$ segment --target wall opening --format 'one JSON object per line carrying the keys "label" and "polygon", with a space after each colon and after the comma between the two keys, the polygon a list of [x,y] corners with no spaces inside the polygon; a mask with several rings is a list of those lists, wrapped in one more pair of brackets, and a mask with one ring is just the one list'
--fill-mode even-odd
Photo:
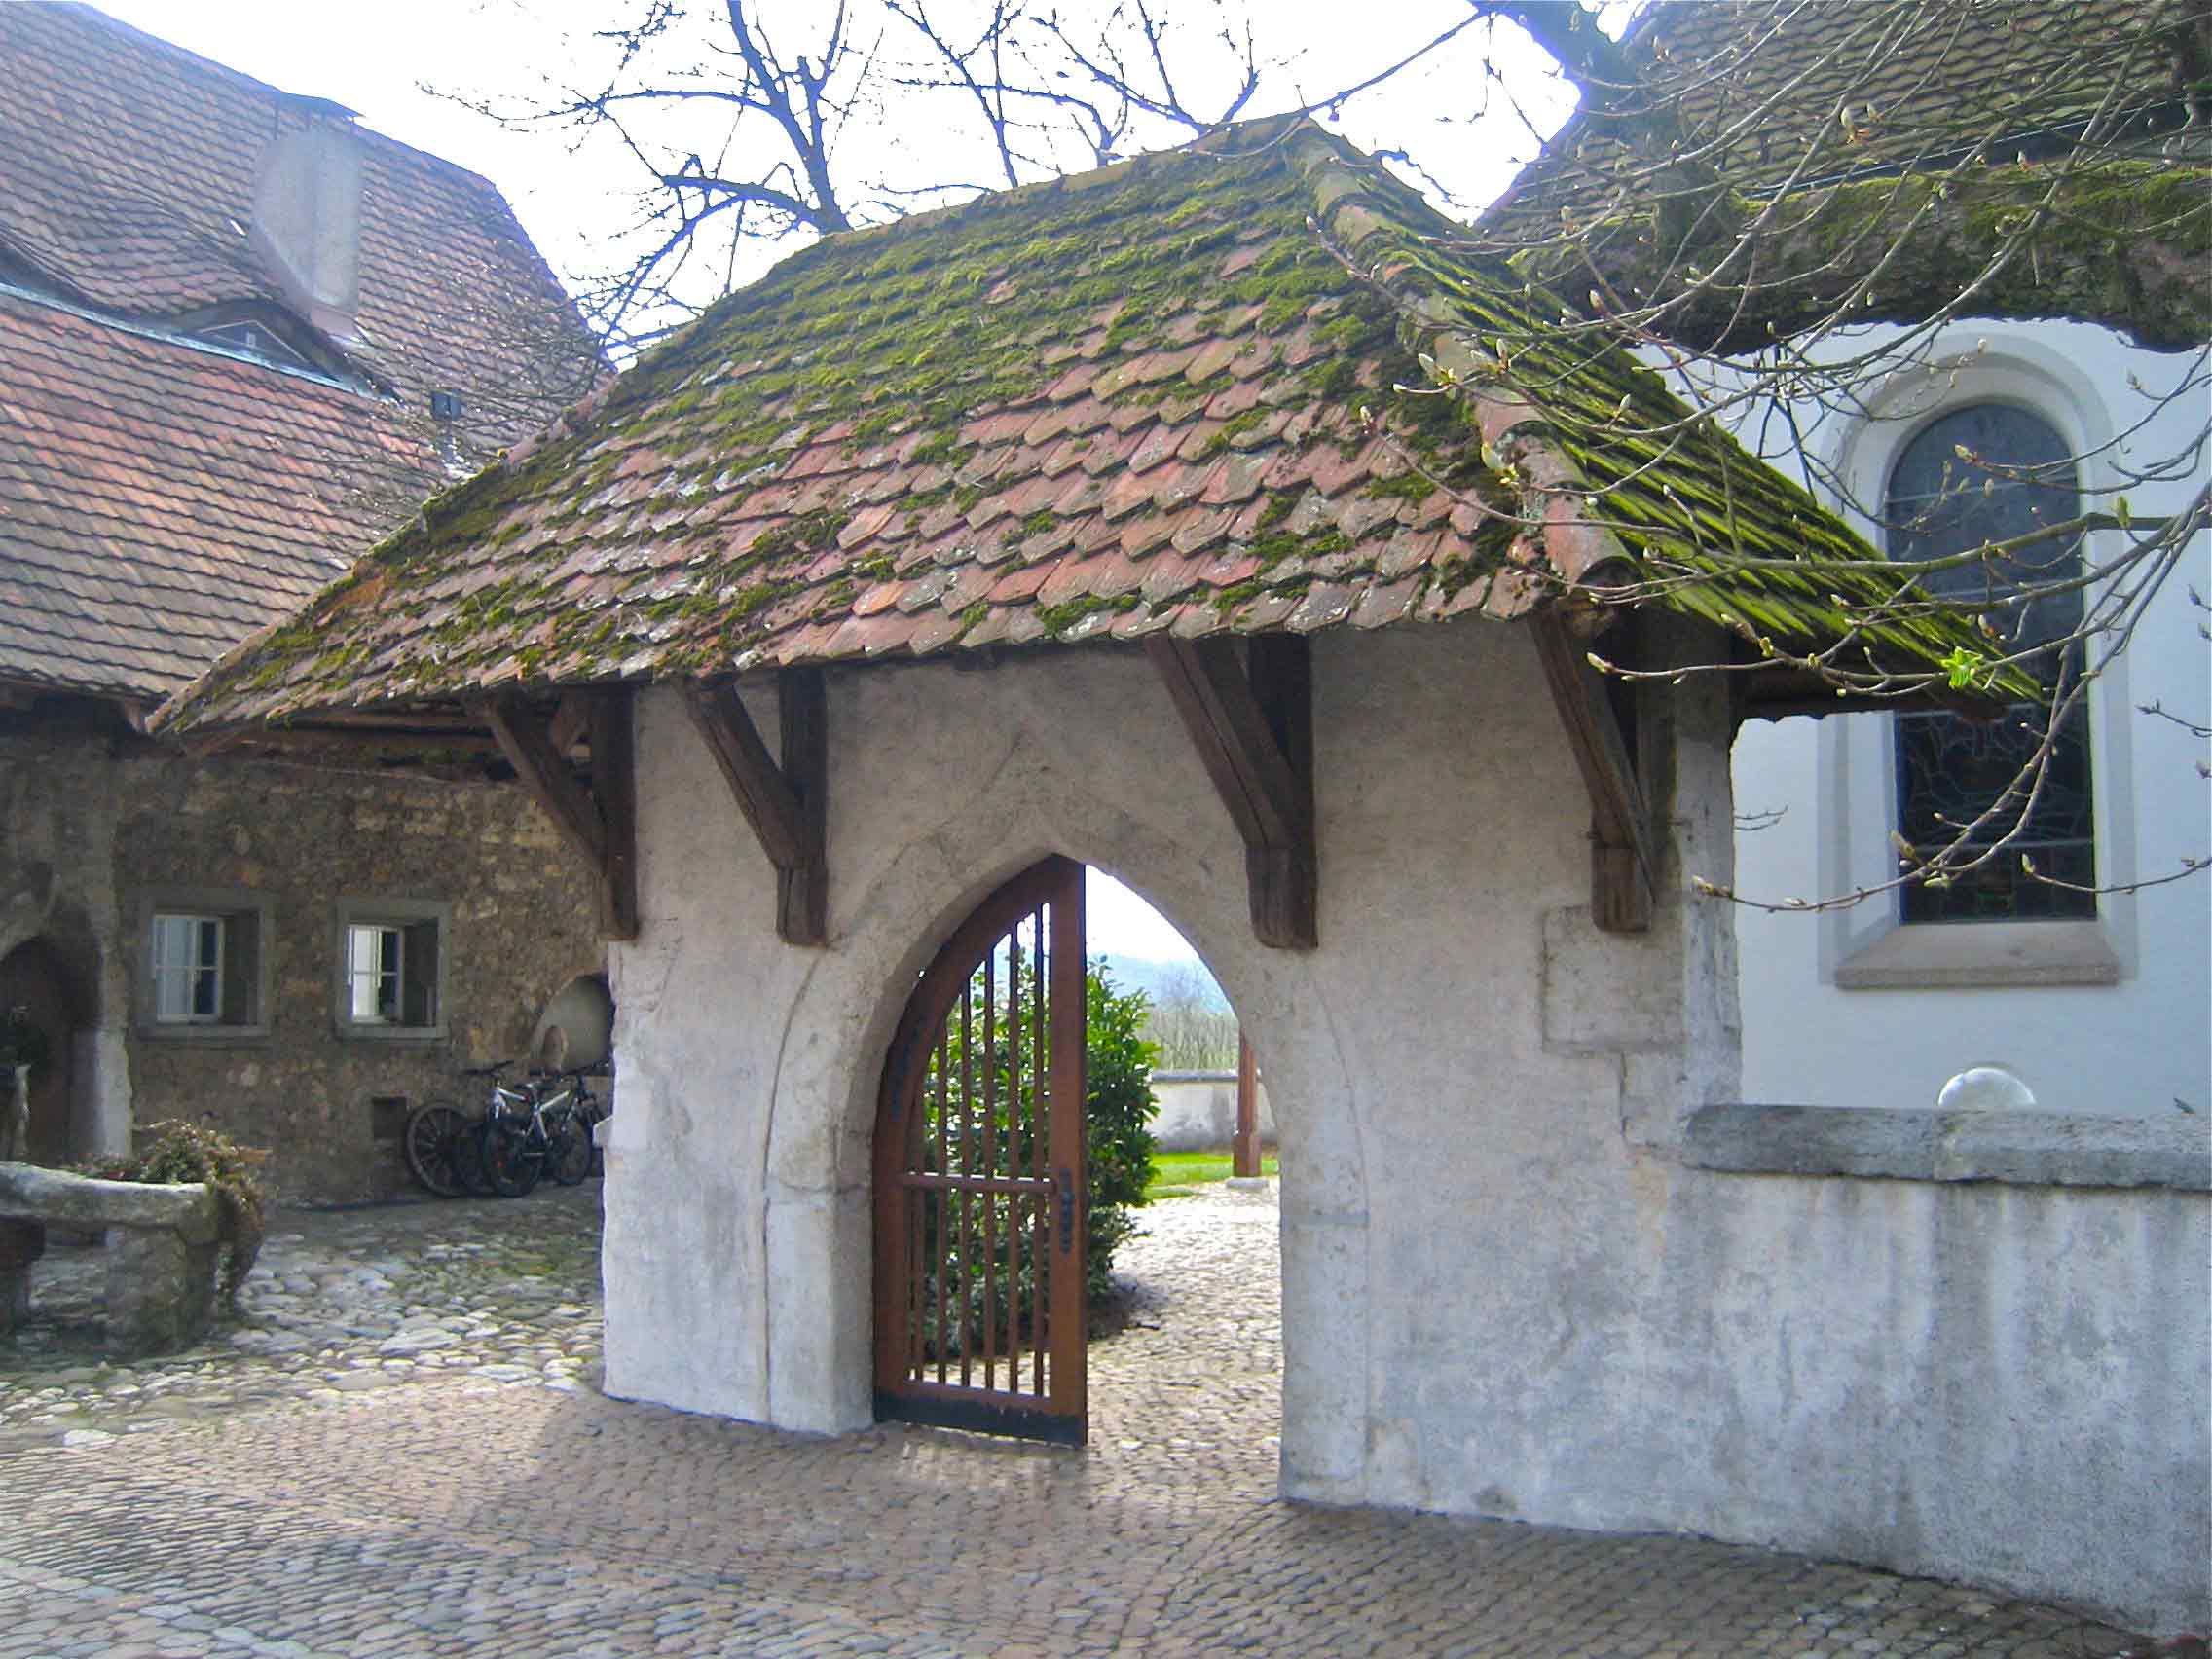
{"label": "wall opening", "polygon": [[[1088,883],[1092,974],[1102,977],[1109,1000],[1142,1003],[1141,1038],[1152,1047],[1155,1156],[1147,1201],[1129,1212],[1135,1231],[1118,1246],[1106,1294],[1092,1305],[1094,1437],[1122,1454],[1184,1477],[1245,1488],[1261,1497],[1276,1490],[1282,1415],[1282,1311],[1278,1165],[1263,1056],[1248,1044],[1232,1002],[1191,942],[1142,896],[1094,868]],[[1257,1165],[1250,1178],[1238,1178],[1235,1159],[1241,1089]],[[1240,1078],[1240,1052],[1254,1063]]]}
{"label": "wall opening", "polygon": [[380,1145],[395,1145],[400,1141],[410,1110],[410,1099],[404,1095],[376,1095],[370,1097],[371,1140]]}
{"label": "wall opening", "polygon": [[[1264,1176],[1230,1186],[1236,1123],[1238,1025],[1227,997],[1189,941],[1142,899],[1109,876],[1054,857],[1013,878],[954,930],[914,987],[889,1046],[875,1129],[875,1415],[1035,1437],[1110,1443],[1116,1456],[1157,1456],[1208,1481],[1232,1480],[1262,1498],[1277,1487],[1281,1419],[1281,1281],[1274,1159]],[[1081,1329],[1080,1390],[1039,1427],[1032,1316],[1061,1207],[1035,1100],[1047,1093],[1043,1008],[1055,1045],[1067,1031],[1083,1046],[1087,1073],[1079,1184],[1088,1199],[1086,1274],[1074,1309],[1054,1300],[1052,1339]],[[1081,886],[1087,922],[1079,1023],[1061,1026],[1072,985],[1041,998],[1046,960],[1065,960],[1055,916],[1048,956],[1038,954],[1049,910],[1041,884],[1055,868]],[[1148,1102],[1163,1090],[1180,1113],[1169,1153],[1152,1154]],[[1010,1347],[1023,1353],[1022,1398],[984,1398]],[[1219,1070],[1220,1114],[1191,1108],[1192,1071]],[[1160,1066],[1162,1045],[1186,1065]],[[1064,1361],[1047,1348],[1043,1376]],[[966,1190],[978,1173],[991,1190]]]}
{"label": "wall opening", "polygon": [[78,1036],[90,1025],[90,1002],[55,945],[43,939],[32,939],[0,957],[0,1014],[18,1017],[31,1033],[38,1057],[30,1076],[26,1145],[18,1154],[25,1161],[57,1166],[87,1156],[93,1150],[87,1126],[78,1123],[77,1096]]}

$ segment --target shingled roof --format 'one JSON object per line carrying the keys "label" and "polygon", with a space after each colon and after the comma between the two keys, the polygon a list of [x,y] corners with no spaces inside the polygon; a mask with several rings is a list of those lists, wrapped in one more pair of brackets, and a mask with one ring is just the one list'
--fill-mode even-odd
{"label": "shingled roof", "polygon": [[[491,184],[455,166],[303,107],[300,100],[72,5],[0,6],[0,679],[20,688],[159,701],[255,630],[295,609],[461,468],[474,470],[592,383],[595,353],[557,285]],[[305,364],[273,362],[196,335],[210,317],[297,315],[248,243],[257,167],[273,137],[312,120],[329,127],[363,159],[357,333]],[[428,392],[461,389],[461,419],[433,424]]]}
{"label": "shingled roof", "polygon": [[[1872,557],[1806,496],[1683,410],[1625,354],[1576,342],[1499,363],[1481,344],[1498,330],[1524,336],[1552,301],[1442,246],[1455,229],[1384,171],[1307,121],[1237,128],[1208,143],[820,242],[733,296],[534,443],[437,501],[294,621],[242,648],[163,717],[191,726],[276,720],[336,709],[456,700],[489,688],[684,677],[1057,642],[1373,626],[1530,610],[1584,577],[1712,573],[1725,551]],[[1660,599],[1750,631],[1825,638],[1838,625],[1833,570],[1816,582],[1784,566],[1666,589]],[[1951,638],[1927,622],[1888,629],[1890,643],[1925,659]],[[1460,382],[1460,395],[1434,395],[1424,356]]]}
{"label": "shingled roof", "polygon": [[[2092,117],[2115,130],[2153,134],[2186,118],[2183,43],[2212,28],[2207,0],[2000,0],[1968,6],[1876,6],[1862,0],[1667,0],[1642,9],[1622,43],[1623,55],[1640,68],[1640,92],[1620,113],[1674,107],[1682,131],[1694,134],[1696,166],[1751,195],[1965,161],[1977,148],[1993,164],[2063,150]],[[1665,181],[1628,164],[1615,122],[1577,113],[1544,149],[1482,227],[1493,240],[1520,231],[1542,240],[1620,209],[1641,207]]]}
{"label": "shingled roof", "polygon": [[257,175],[273,138],[320,123],[342,131],[362,159],[358,329],[344,354],[413,408],[438,387],[468,391],[455,434],[464,451],[487,461],[590,387],[597,364],[565,294],[492,183],[453,164],[319,111],[333,107],[284,92],[141,33],[78,4],[0,5],[0,252],[56,291],[101,313],[163,322],[219,304],[286,299],[249,244]]}
{"label": "shingled roof", "polygon": [[392,404],[43,304],[0,294],[0,676],[33,684],[138,698],[167,694],[276,615],[293,610],[344,568],[339,552],[375,537],[445,478],[430,446]]}

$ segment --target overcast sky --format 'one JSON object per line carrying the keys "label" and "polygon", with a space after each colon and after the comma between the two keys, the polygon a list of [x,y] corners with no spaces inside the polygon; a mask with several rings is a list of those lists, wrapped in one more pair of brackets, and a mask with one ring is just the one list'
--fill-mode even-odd
{"label": "overcast sky", "polygon": [[[635,162],[609,145],[574,146],[572,134],[550,129],[515,132],[424,87],[501,101],[540,101],[546,85],[588,82],[604,47],[591,32],[636,11],[638,0],[382,0],[370,6],[303,5],[302,0],[94,0],[100,9],[138,28],[293,93],[326,96],[354,109],[375,129],[484,174],[500,188],[550,263],[571,284],[609,267],[608,249],[634,217]],[[1426,64],[1346,103],[1333,124],[1361,148],[1403,151],[1470,208],[1492,198],[1533,148],[1530,122],[1547,131],[1564,118],[1571,99],[1545,60],[1508,29],[1493,38],[1487,25],[1469,30]],[[1252,117],[1335,92],[1392,62],[1465,15],[1463,0],[1253,0],[1262,56],[1287,61]],[[894,183],[961,177],[968,160],[943,146],[938,116],[900,109],[847,138],[870,176]],[[1194,954],[1170,926],[1123,886],[1093,872],[1090,911],[1092,950],[1171,960]],[[803,50],[805,33],[829,9],[821,0],[781,0],[768,8],[787,54]],[[1209,69],[1202,31],[1189,35],[1183,53],[1192,103],[1201,101]],[[1168,0],[1167,15],[1188,30],[1207,22],[1216,0]],[[712,139],[686,135],[675,143],[712,153]],[[1494,63],[1511,90],[1501,96],[1486,66]],[[1063,13],[1076,11],[1084,0],[1060,0]]]}
{"label": "overcast sky", "polygon": [[[635,218],[639,164],[608,137],[577,144],[575,132],[553,127],[514,132],[424,86],[502,105],[542,105],[548,87],[596,86],[612,48],[594,33],[640,11],[644,0],[380,0],[367,7],[304,4],[299,0],[94,0],[120,19],[291,92],[330,97],[357,111],[366,126],[483,173],[500,187],[550,263],[571,284],[618,264],[608,250]],[[1353,99],[1331,119],[1351,141],[1370,150],[1401,150],[1471,209],[1494,195],[1533,147],[1529,119],[1549,130],[1571,102],[1547,61],[1509,27],[1479,24],[1418,67]],[[1339,90],[1384,67],[1468,15],[1465,0],[1370,0],[1364,7],[1313,0],[1251,0],[1261,57],[1278,65],[1246,115],[1257,116]],[[953,139],[966,106],[950,99],[929,107],[903,102],[855,126],[840,141],[845,172],[895,187],[989,174],[986,156]],[[1212,46],[1207,27],[1221,6],[1241,14],[1243,0],[1165,0],[1165,14],[1182,33],[1170,42],[1188,101],[1199,108],[1226,84],[1231,61]],[[689,150],[716,157],[720,139],[717,106],[699,104],[640,119],[641,137],[662,140],[674,167]],[[806,51],[828,0],[779,0],[765,8],[787,57]],[[1140,145],[1174,141],[1171,129],[1139,134]],[[1511,90],[1501,96],[1486,66],[1494,63]],[[1057,0],[1061,12],[1081,11],[1090,0]],[[709,18],[721,9],[703,0],[692,9]],[[691,68],[695,52],[670,66]]]}

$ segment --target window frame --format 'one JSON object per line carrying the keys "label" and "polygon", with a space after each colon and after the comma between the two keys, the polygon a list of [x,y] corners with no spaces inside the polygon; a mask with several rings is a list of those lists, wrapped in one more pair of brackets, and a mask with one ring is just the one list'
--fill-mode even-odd
{"label": "window frame", "polygon": [[[1883,527],[1868,514],[1884,510],[1890,474],[1907,443],[1942,414],[1977,403],[2012,403],[2055,428],[2076,460],[2076,486],[2085,505],[2122,484],[2109,458],[2116,433],[2103,392],[2093,378],[2035,325],[1984,320],[1953,325],[1932,341],[1922,365],[1894,373],[1858,410],[1825,423],[1812,436],[1815,461],[1833,482],[1839,512],[1875,545],[1884,545]],[[1820,980],[1850,990],[2114,985],[2139,971],[2134,907],[2099,899],[2093,918],[1981,921],[1972,925],[1903,921],[1900,902],[1880,900],[1825,913],[1818,920]],[[1840,893],[1886,883],[1897,874],[1891,830],[1900,821],[1895,719],[1883,714],[1823,719],[1817,734],[1817,867],[1822,891]],[[2098,885],[2112,889],[2136,880],[2128,660],[2124,654],[2107,665],[2086,693],[2093,795],[2091,813]],[[2080,554],[2090,569],[2113,553],[2111,533],[2091,533]]]}
{"label": "window frame", "polygon": [[[334,1032],[341,1040],[407,1044],[443,1042],[449,1035],[447,989],[450,977],[452,906],[449,902],[407,898],[343,897],[335,903],[329,948],[331,1015]],[[394,977],[395,998],[402,1018],[359,1018],[353,1014],[356,972],[352,955],[355,929],[389,929],[400,937],[400,954]],[[427,932],[432,955],[427,987],[407,969],[408,937],[421,938]],[[411,1022],[403,1018],[410,978],[427,998],[428,1020]]]}
{"label": "window frame", "polygon": [[[132,973],[132,1030],[141,1037],[187,1044],[229,1044],[264,1041],[271,1031],[274,903],[268,896],[250,889],[168,886],[144,891],[138,897]],[[160,1013],[159,976],[156,960],[156,920],[186,919],[219,924],[221,942],[218,949],[216,1010],[213,1018],[162,1018]],[[223,1018],[223,1004],[235,997],[240,1018]]]}
{"label": "window frame", "polygon": [[[2056,446],[2066,463],[2067,518],[2079,517],[2083,507],[2080,459],[2068,451],[2067,435],[2042,411],[2017,398],[1983,397],[1948,400],[1911,423],[1888,455],[1882,493],[1884,550],[1893,557],[1936,557],[1919,548],[1899,553],[1899,475],[1932,434],[1953,419],[1986,409],[2032,423]],[[1931,828],[1926,839],[1914,836],[1916,806],[1908,788],[1908,729],[1923,733],[1922,743],[1996,742],[2003,726],[1975,730],[1960,716],[1939,711],[1914,711],[1890,717],[1890,742],[1897,772],[1897,809],[1891,825],[1896,836],[1926,849],[1941,843],[1940,831]],[[1904,887],[1894,893],[1901,927],[2005,925],[2023,921],[2093,921],[2098,907],[2095,896],[2053,891],[2049,913],[1976,915],[1952,913],[1947,895],[1934,888]],[[2059,788],[2078,763],[2087,806],[2087,872],[2068,872],[2066,878],[2096,887],[2095,744],[2086,709],[2076,709],[2061,728],[2070,739],[2064,761],[2054,747],[2046,788]],[[2064,552],[2050,555],[2045,578],[2080,572],[2087,539],[2079,535]],[[2084,607],[2078,593],[2057,607],[2074,614],[2056,620],[2078,629]],[[1991,611],[2014,604],[2020,584],[2015,581],[1992,601]],[[2046,650],[2042,675],[2050,682],[2061,678],[2059,662]],[[1985,521],[1968,528],[1985,540],[2004,538]],[[1965,790],[1959,815],[1973,809],[1982,791]],[[2027,716],[2030,704],[2012,704],[2001,720]],[[2032,841],[2020,851],[2031,852],[2053,843]],[[2006,898],[2017,905],[2017,886],[2006,888]],[[2066,656],[2078,665],[2080,646],[2070,646]],[[1930,577],[1932,591],[1947,592],[1935,576]],[[2030,620],[2024,615],[2016,626],[2026,633]],[[2009,755],[1998,763],[2009,768],[2013,762]],[[2026,635],[2030,642],[2041,638],[2040,630]],[[2046,820],[2027,827],[2048,829]],[[2009,847],[1999,859],[2015,857]],[[1971,504],[1972,491],[1961,488]]]}
{"label": "window frame", "polygon": [[[161,1025],[221,1024],[225,950],[228,916],[159,908],[150,917],[148,949],[151,953],[149,967],[153,995],[151,1018]],[[169,932],[167,924],[183,924],[191,930],[189,950],[182,962],[166,961],[163,944]],[[184,1012],[173,1014],[165,1012],[166,991],[171,977],[182,981]],[[208,976],[213,991],[210,1011],[203,1014],[197,1012],[199,981]],[[213,929],[213,961],[204,960],[207,929]]]}

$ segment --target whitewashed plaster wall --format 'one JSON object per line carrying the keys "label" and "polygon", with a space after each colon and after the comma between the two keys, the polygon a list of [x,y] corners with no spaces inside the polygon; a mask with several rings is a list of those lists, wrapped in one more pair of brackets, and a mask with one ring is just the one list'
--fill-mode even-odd
{"label": "whitewashed plaster wall", "polygon": [[[1157,1110],[1151,1125],[1159,1150],[1169,1152],[1209,1151],[1229,1148],[1235,1128],[1236,1088],[1235,1072],[1155,1072],[1151,1079]],[[1272,1112],[1264,1082],[1256,1086],[1256,1127],[1262,1144],[1272,1147],[1276,1134]]]}
{"label": "whitewashed plaster wall", "polygon": [[[1265,950],[1249,932],[1241,849],[1150,666],[1133,652],[1056,651],[977,674],[935,665],[844,674],[830,680],[830,943],[809,951],[774,940],[774,880],[672,691],[640,699],[641,938],[611,952],[622,1087],[606,1185],[607,1386],[616,1394],[830,1433],[870,1420],[868,1151],[884,1047],[908,990],[937,944],[994,885],[1049,851],[1099,865],[1152,900],[1201,952],[1267,1057],[1281,1139],[1285,1493],[1308,1499],[1411,1506],[1596,1528],[1675,1529],[1949,1572],[2178,1619],[2203,1541],[2204,1449],[2204,1205],[2175,1195],[1966,1194],[1924,1186],[1708,1174],[1674,1158],[1688,1109],[1738,1097],[1735,966],[1727,908],[1684,898],[1686,871],[1729,877],[1726,719],[1709,681],[1685,687],[1666,898],[1651,935],[1608,938],[1588,923],[1588,803],[1524,636],[1484,622],[1313,643],[1322,946],[1308,954]],[[748,698],[772,730],[772,697]]]}
{"label": "whitewashed plaster wall", "polygon": [[[2035,974],[2049,942],[2085,945],[2117,982],[2024,984],[1851,986],[1849,965],[1900,942],[1895,896],[1819,917],[1746,911],[1740,917],[1747,1097],[1836,1106],[1933,1106],[1945,1081],[1972,1064],[2003,1064],[2026,1081],[2043,1108],[2146,1117],[2212,1107],[2212,880],[2200,877],[2133,894],[2107,894],[2084,942],[2056,938],[2073,924],[1954,924],[1904,930],[1994,948],[2009,935],[2019,967]],[[1946,408],[1988,400],[2019,403],[2054,424],[2085,460],[2084,506],[2110,511],[2117,491],[2140,519],[2181,511],[2201,486],[2211,458],[2193,450],[2212,414],[2200,359],[2133,349],[2110,331],[2084,323],[1962,322],[1936,342],[1928,368],[1896,377],[1862,414],[1832,415],[1802,403],[1791,414],[1819,466],[1862,501],[1879,501],[1889,464],[1920,423]],[[2205,746],[2176,723],[2138,712],[2152,701],[2201,724],[2212,705],[2211,658],[2188,592],[2212,594],[2212,535],[2199,535],[2130,645],[2090,694],[2099,880],[2116,884],[2163,876],[2212,850],[2212,793],[2196,770]],[[1739,808],[1750,815],[1782,809],[1780,822],[1741,835],[1736,855],[1743,893],[1766,901],[1832,895],[1893,876],[1896,781],[1888,717],[1870,715],[1751,723],[1739,738],[1734,770]],[[2165,480],[2129,480],[2128,472],[2178,456],[2182,461]],[[2112,557],[2121,538],[2110,533],[2089,538],[2090,565]]]}

